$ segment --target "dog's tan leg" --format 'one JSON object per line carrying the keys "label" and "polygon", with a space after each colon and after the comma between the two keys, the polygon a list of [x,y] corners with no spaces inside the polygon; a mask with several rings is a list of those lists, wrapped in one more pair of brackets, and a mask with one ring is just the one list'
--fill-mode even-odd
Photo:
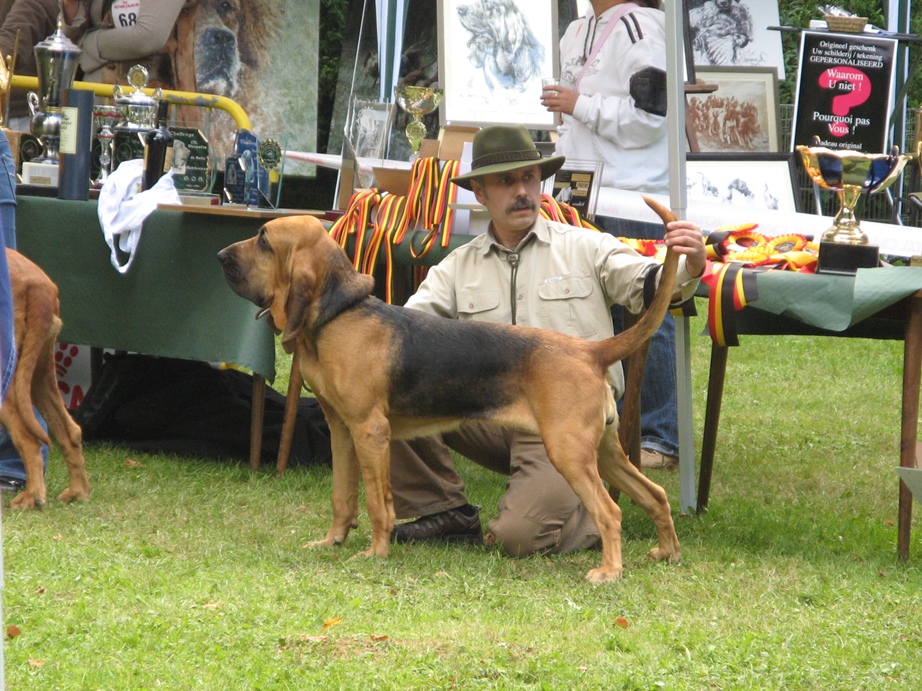
{"label": "dog's tan leg", "polygon": [[77,500],[87,500],[90,496],[90,490],[82,447],[82,432],[67,410],[58,388],[53,359],[54,338],[52,338],[39,360],[34,376],[32,391],[33,402],[46,421],[50,434],[59,445],[68,468],[69,486],[57,496],[60,501],[67,503]]}
{"label": "dog's tan leg", "polygon": [[352,432],[361,470],[364,485],[366,506],[370,519],[372,531],[372,540],[369,550],[362,552],[360,556],[386,558],[389,552],[390,536],[396,521],[391,490],[390,471],[390,425],[385,416],[376,414],[371,419],[360,424],[352,426]]}
{"label": "dog's tan leg", "polygon": [[671,513],[671,509],[665,490],[648,478],[633,465],[624,453],[613,426],[608,426],[605,431],[599,444],[599,472],[603,479],[625,493],[647,512],[657,529],[658,547],[650,550],[649,557],[656,561],[667,561],[676,562],[680,560],[680,548]]}
{"label": "dog's tan leg", "polygon": [[597,445],[595,441],[598,431],[589,426],[576,426],[569,424],[554,424],[541,429],[542,435],[550,460],[567,481],[593,518],[599,531],[602,547],[602,564],[588,572],[585,577],[587,581],[598,584],[620,579],[622,572],[621,523],[621,510],[612,499],[601,480],[597,468]]}
{"label": "dog's tan leg", "polygon": [[333,518],[331,526],[325,538],[308,544],[312,548],[337,546],[343,544],[356,520],[358,501],[359,465],[351,434],[344,424],[329,407],[323,406],[328,422],[331,438],[332,462],[332,502]]}
{"label": "dog's tan leg", "polygon": [[[26,487],[11,501],[11,508],[19,510],[25,510],[43,507],[47,501],[47,493],[44,475],[44,468],[41,453],[42,440],[38,439],[32,432],[30,428],[23,424],[21,412],[17,409],[14,400],[11,396],[4,404],[3,413],[0,417],[0,421],[7,429],[8,433],[24,464],[26,476]],[[27,414],[32,415],[31,409]]]}

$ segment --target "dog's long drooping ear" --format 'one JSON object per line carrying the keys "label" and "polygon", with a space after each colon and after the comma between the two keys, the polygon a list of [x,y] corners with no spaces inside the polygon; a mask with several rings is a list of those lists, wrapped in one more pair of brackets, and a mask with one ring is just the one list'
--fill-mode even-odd
{"label": "dog's long drooping ear", "polygon": [[[370,296],[374,288],[374,278],[356,271],[339,245],[323,231],[326,238],[311,249],[322,257],[302,256],[302,253],[295,253],[289,258],[290,276],[289,291],[286,304],[286,324],[281,345],[288,354],[294,352],[297,336],[303,328],[316,335],[323,326],[340,314]],[[322,271],[315,271],[322,266]]]}

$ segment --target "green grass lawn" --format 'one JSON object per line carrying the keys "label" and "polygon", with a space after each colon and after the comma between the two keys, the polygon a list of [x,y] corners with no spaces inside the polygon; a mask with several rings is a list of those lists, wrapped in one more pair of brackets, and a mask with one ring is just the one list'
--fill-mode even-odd
{"label": "green grass lawn", "polygon": [[[902,343],[743,336],[743,347],[731,351],[709,513],[675,517],[684,557],[678,566],[650,563],[645,554],[655,543],[654,528],[640,509],[625,500],[623,581],[599,587],[583,583],[583,574],[600,560],[598,552],[511,560],[486,547],[395,546],[388,561],[350,559],[371,537],[365,515],[343,549],[313,551],[303,546],[325,533],[330,514],[330,470],[295,467],[278,480],[269,466],[254,474],[241,463],[140,454],[109,447],[86,447],[93,496],[87,503],[23,513],[9,511],[9,495],[3,495],[4,619],[20,633],[5,641],[7,689],[811,689],[917,689],[922,675],[922,536],[917,520],[908,564],[896,559],[896,509]],[[700,443],[709,348],[700,317],[692,326],[696,445]],[[504,480],[460,460],[472,501],[483,505],[484,521],[493,514]],[[49,495],[55,497],[65,484],[64,464],[55,450],[50,460]],[[656,473],[678,506],[678,473]]]}

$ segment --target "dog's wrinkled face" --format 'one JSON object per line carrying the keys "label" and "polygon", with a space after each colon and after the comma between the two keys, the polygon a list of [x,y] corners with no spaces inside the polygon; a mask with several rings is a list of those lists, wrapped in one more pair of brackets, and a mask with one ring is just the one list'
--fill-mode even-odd
{"label": "dog's wrinkled face", "polygon": [[271,326],[277,333],[284,332],[282,344],[288,353],[293,352],[295,339],[302,328],[319,329],[343,310],[372,293],[374,279],[355,271],[342,249],[329,235],[319,220],[310,216],[292,216],[275,219],[262,226],[255,237],[230,245],[217,254],[229,285],[237,294],[262,308],[258,316],[268,312]]}

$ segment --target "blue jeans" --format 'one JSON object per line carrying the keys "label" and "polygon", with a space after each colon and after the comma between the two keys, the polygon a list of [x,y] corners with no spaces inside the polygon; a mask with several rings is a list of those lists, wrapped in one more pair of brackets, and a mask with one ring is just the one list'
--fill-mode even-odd
{"label": "blue jeans", "polygon": [[[673,456],[678,456],[678,433],[675,326],[673,317],[668,312],[663,322],[651,339],[641,390],[641,448]],[[664,227],[660,224],[601,216],[596,216],[592,222],[602,230],[619,237],[629,237],[639,239],[663,239]],[[611,310],[615,334],[623,330],[623,308],[615,305]]]}
{"label": "blue jeans", "polygon": [[[5,250],[0,257],[0,404],[12,377],[15,367],[15,343],[13,331],[13,316],[12,293]],[[0,173],[0,234],[4,247],[15,248],[15,167],[8,140],[0,130],[0,162],[4,166]]]}

